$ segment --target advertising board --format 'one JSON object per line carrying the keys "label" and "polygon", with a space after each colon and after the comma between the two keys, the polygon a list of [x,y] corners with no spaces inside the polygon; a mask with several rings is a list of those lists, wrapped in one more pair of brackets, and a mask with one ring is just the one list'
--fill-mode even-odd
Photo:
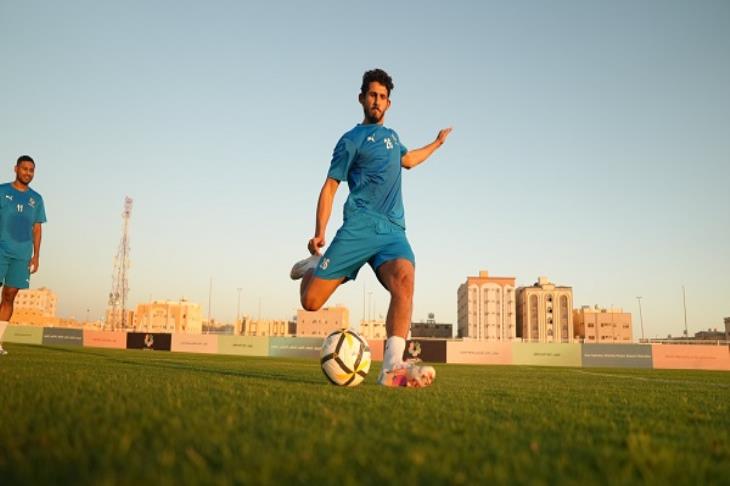
{"label": "advertising board", "polygon": [[583,367],[605,367],[628,368],[652,368],[652,350],[650,345],[636,344],[582,344],[582,363]]}
{"label": "advertising board", "polygon": [[652,353],[653,367],[656,369],[689,369],[712,370],[726,370],[730,371],[730,355],[728,346],[696,345],[652,344]]}
{"label": "advertising board", "polygon": [[484,341],[470,340],[464,340],[462,341],[448,341],[446,347],[446,362],[457,364],[492,364],[507,365],[512,364],[512,347],[511,343],[492,343]]}
{"label": "advertising board", "polygon": [[170,351],[171,347],[171,335],[167,333],[149,333],[131,332],[127,334],[127,349],[138,349],[162,351]]}
{"label": "advertising board", "polygon": [[512,364],[519,365],[553,366],[576,367],[581,367],[581,345],[576,343],[512,343]]}
{"label": "advertising board", "polygon": [[192,334],[176,333],[172,335],[171,351],[176,352],[201,353],[214,354],[218,352],[219,336],[207,334],[203,335],[199,334]]}
{"label": "advertising board", "polygon": [[127,342],[126,332],[120,331],[101,331],[83,330],[83,346],[88,347],[104,348],[125,349]]}
{"label": "advertising board", "polygon": [[319,360],[323,339],[315,337],[271,337],[269,340],[269,356],[276,357],[303,358],[310,358]]}
{"label": "advertising board", "polygon": [[23,326],[11,324],[7,326],[2,338],[3,342],[29,344],[42,344],[43,338],[43,327]]}
{"label": "advertising board", "polygon": [[384,340],[373,339],[367,341],[371,352],[371,361],[382,361],[384,352]]}
{"label": "advertising board", "polygon": [[255,356],[262,357],[269,356],[269,337],[263,336],[240,336],[218,335],[218,353],[228,355]]}
{"label": "advertising board", "polygon": [[79,329],[59,328],[47,327],[43,329],[42,345],[68,345],[83,346],[83,331]]}
{"label": "advertising board", "polygon": [[403,358],[404,360],[411,359],[420,359],[427,363],[446,363],[446,340],[417,339],[407,340]]}

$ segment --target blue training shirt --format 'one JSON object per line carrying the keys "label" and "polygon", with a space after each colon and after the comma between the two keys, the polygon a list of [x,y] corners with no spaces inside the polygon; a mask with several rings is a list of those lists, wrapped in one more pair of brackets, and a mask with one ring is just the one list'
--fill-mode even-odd
{"label": "blue training shirt", "polygon": [[43,200],[40,194],[29,188],[25,191],[19,191],[10,183],[0,184],[0,252],[6,256],[13,258],[30,260],[33,254],[33,226],[37,223],[46,223],[46,215]]}
{"label": "blue training shirt", "polygon": [[359,212],[369,212],[382,215],[405,230],[405,222],[401,188],[401,158],[408,150],[401,143],[395,131],[378,124],[358,124],[340,138],[334,150],[328,176],[339,181],[347,180],[350,192],[344,207],[344,220]]}

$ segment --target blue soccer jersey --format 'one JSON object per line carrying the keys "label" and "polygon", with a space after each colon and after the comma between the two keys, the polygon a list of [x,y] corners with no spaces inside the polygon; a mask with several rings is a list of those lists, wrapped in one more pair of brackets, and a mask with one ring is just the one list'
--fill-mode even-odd
{"label": "blue soccer jersey", "polygon": [[350,192],[344,207],[344,220],[359,212],[371,212],[385,217],[405,230],[405,221],[401,190],[401,158],[408,150],[401,143],[395,131],[378,124],[359,124],[341,137],[334,150],[328,176],[339,181],[347,180]]}
{"label": "blue soccer jersey", "polygon": [[43,200],[40,194],[29,188],[25,191],[19,191],[10,183],[0,184],[0,251],[7,257],[30,260],[33,253],[33,226],[37,223],[46,223],[46,217]]}

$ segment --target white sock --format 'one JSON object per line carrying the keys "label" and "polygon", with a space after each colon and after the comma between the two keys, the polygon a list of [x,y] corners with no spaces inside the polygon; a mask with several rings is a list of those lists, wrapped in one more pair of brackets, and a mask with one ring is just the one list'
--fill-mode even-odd
{"label": "white sock", "polygon": [[3,336],[7,326],[8,326],[8,321],[0,321],[0,344],[1,344],[3,340]]}
{"label": "white sock", "polygon": [[386,340],[383,364],[383,370],[392,370],[397,364],[401,363],[406,343],[405,339],[399,336],[391,336]]}

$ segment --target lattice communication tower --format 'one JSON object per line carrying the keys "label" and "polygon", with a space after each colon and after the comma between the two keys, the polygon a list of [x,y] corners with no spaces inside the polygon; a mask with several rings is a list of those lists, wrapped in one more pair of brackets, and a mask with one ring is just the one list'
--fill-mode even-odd
{"label": "lattice communication tower", "polygon": [[130,197],[126,196],[124,202],[124,207],[122,215],[123,223],[122,235],[114,261],[114,266],[112,278],[112,289],[109,295],[107,325],[114,330],[122,330],[127,328],[131,323],[126,322],[127,320],[126,304],[129,291],[128,282],[128,272],[130,264],[129,257],[130,252],[129,239],[129,221],[132,209],[133,201]]}

